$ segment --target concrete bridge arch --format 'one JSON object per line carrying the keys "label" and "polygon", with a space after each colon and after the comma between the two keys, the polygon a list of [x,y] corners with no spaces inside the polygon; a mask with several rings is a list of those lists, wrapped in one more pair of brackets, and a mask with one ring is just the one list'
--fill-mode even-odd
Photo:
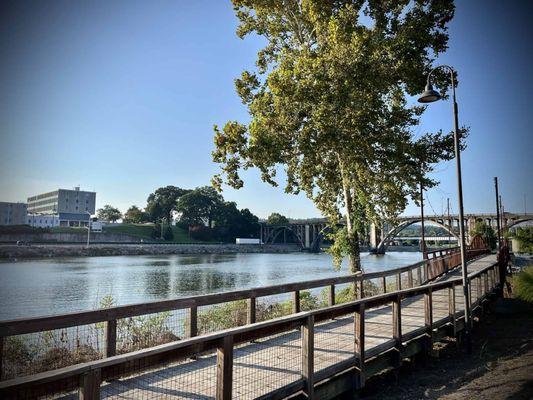
{"label": "concrete bridge arch", "polygon": [[[400,232],[409,226],[422,221],[422,218],[415,218],[403,221],[398,225],[390,230],[377,245],[373,251],[377,254],[384,254],[386,250],[386,244]],[[459,237],[455,232],[442,222],[439,220],[434,219],[428,220],[429,219],[424,219],[425,222],[429,222],[442,228],[452,236],[457,239],[459,239]]]}

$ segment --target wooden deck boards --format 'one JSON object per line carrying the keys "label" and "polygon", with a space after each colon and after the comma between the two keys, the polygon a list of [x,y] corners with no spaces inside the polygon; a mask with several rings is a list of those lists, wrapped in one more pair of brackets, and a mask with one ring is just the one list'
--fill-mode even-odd
{"label": "wooden deck boards", "polygon": [[[263,395],[300,379],[301,375],[301,335],[299,331],[292,331],[253,343],[237,346],[234,351],[233,388],[233,398],[250,399]],[[216,354],[199,356],[196,360],[188,360],[135,376],[102,384],[101,391],[102,398],[111,399],[156,399],[167,398],[200,399],[214,398],[216,379]],[[354,319],[351,314],[345,317],[315,325],[315,372],[354,356]],[[390,305],[374,309],[367,310],[365,318],[365,351],[392,340],[392,310]],[[402,301],[402,335],[424,327],[424,299],[420,296]],[[448,303],[448,289],[433,293],[433,321],[438,322],[449,316]],[[490,255],[469,264],[469,272],[473,273],[496,262],[495,256]],[[455,295],[456,311],[463,311],[462,286],[457,286]],[[477,284],[472,284],[472,303],[478,298]],[[459,270],[441,279],[457,278],[461,275]]]}

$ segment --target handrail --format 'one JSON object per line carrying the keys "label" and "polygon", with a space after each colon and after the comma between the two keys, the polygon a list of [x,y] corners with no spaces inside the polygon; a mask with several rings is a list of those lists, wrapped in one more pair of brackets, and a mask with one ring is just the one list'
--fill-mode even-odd
{"label": "handrail", "polygon": [[[352,301],[322,309],[303,312],[275,319],[186,339],[126,354],[20,378],[0,382],[0,396],[16,396],[18,391],[39,388],[39,395],[55,393],[59,390],[73,390],[79,387],[85,398],[91,399],[96,398],[101,382],[119,378],[135,372],[141,372],[166,363],[185,359],[201,353],[217,350],[217,398],[231,398],[232,362],[224,362],[225,357],[233,358],[233,347],[238,344],[285,332],[302,327],[302,338],[311,341],[310,346],[301,345],[306,356],[313,357],[314,334],[304,335],[307,329],[313,330],[314,323],[354,313],[356,317],[355,329],[356,341],[356,350],[354,354],[360,381],[360,388],[364,383],[365,360],[371,357],[364,354],[364,310],[393,303],[392,311],[394,340],[379,347],[379,354],[402,346],[401,309],[401,300],[424,294],[426,304],[425,313],[426,326],[421,334],[429,332],[429,338],[433,329],[442,325],[442,321],[433,321],[432,293],[446,288],[453,289],[462,283],[461,278],[456,278]],[[478,278],[479,287],[483,292],[476,304],[487,296],[497,283],[497,262],[468,275],[469,282]],[[312,376],[303,376],[301,381],[293,387],[294,393],[303,388],[306,392],[314,390],[312,386],[305,383],[313,382],[313,369],[302,369]],[[454,326],[458,318],[454,302],[449,317]],[[485,282],[484,288],[480,287],[482,277]],[[220,374],[219,369],[223,372],[225,368],[230,370]],[[96,384],[98,391],[93,391]],[[320,373],[322,379],[327,377]]]}

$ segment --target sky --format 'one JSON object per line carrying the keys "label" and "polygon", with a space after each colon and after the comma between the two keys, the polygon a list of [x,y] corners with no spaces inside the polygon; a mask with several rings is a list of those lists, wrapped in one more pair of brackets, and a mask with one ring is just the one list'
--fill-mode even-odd
{"label": "sky", "polygon": [[[2,1],[0,7],[0,201],[25,201],[28,196],[56,189],[77,187],[97,191],[97,208],[109,203],[124,211],[131,205],[145,206],[147,195],[159,187],[169,185],[190,188],[207,185],[219,167],[211,161],[214,124],[222,125],[229,120],[248,121],[246,110],[235,92],[234,80],[245,69],[253,69],[257,53],[265,43],[260,37],[238,38],[235,33],[237,21],[229,0],[181,1],[102,1],[80,2],[57,0],[53,1]],[[460,124],[471,128],[462,157],[465,213],[493,212],[495,208],[493,176],[498,176],[505,210],[515,212],[533,212],[533,115],[530,96],[533,92],[533,77],[531,63],[533,29],[530,18],[533,7],[528,1],[482,1],[457,0],[456,15],[450,26],[449,50],[439,58],[438,63],[450,64],[458,71],[460,84],[457,90]],[[246,185],[240,190],[225,188],[223,196],[263,218],[276,211],[292,218],[309,218],[321,215],[312,202],[303,195],[290,195],[261,181],[257,171],[248,171],[242,175]],[[452,212],[457,212],[455,164],[453,160],[438,165],[434,176],[441,184],[426,193],[426,213],[442,213],[450,197]],[[452,129],[452,105],[448,100],[429,105],[414,133]],[[418,215],[419,208],[410,203],[403,214]]]}

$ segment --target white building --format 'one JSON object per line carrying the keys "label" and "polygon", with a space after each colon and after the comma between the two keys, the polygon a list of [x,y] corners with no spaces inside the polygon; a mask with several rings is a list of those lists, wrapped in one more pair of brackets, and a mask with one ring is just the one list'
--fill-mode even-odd
{"label": "white building", "polygon": [[34,215],[41,214],[50,216],[55,214],[59,219],[59,226],[69,226],[74,227],[83,226],[87,226],[90,216],[95,213],[95,204],[96,192],[82,191],[77,187],[72,190],[61,189],[33,196],[28,198],[28,213]]}
{"label": "white building", "polygon": [[60,220],[58,215],[31,214],[27,218],[27,224],[32,227],[43,228],[55,227],[60,226]]}

